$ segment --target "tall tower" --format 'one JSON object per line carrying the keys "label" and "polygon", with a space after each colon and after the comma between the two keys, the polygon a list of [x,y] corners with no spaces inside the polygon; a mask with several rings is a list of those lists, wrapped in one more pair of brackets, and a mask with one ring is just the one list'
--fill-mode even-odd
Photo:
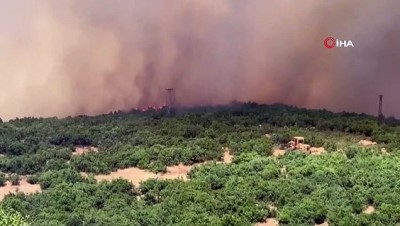
{"label": "tall tower", "polygon": [[167,111],[167,115],[171,115],[174,107],[175,107],[175,95],[174,90],[173,88],[169,88],[167,89],[166,90],[166,99]]}
{"label": "tall tower", "polygon": [[379,95],[379,102],[378,117],[378,122],[380,125],[383,121],[384,117],[382,111],[382,107],[383,95]]}

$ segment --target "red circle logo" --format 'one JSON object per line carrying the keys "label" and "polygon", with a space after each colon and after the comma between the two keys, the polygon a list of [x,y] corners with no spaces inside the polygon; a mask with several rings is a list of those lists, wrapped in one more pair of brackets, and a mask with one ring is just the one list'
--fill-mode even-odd
{"label": "red circle logo", "polygon": [[330,49],[336,46],[336,42],[334,38],[332,37],[328,37],[324,40],[324,44],[326,48]]}

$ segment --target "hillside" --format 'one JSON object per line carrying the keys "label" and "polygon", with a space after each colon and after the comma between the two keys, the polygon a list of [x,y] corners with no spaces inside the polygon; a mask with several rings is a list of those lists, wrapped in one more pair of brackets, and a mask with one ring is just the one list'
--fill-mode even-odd
{"label": "hillside", "polygon": [[[362,114],[348,113],[334,113],[324,110],[309,110],[277,104],[263,105],[248,103],[228,106],[181,109],[173,116],[165,116],[165,109],[144,111],[118,112],[92,117],[86,116],[62,118],[23,118],[0,123],[0,184],[1,207],[18,211],[29,225],[229,225],[294,225],[395,225],[400,223],[400,188],[397,176],[400,169],[400,123],[392,118],[379,126],[374,117]],[[320,151],[314,153],[287,149],[286,145],[294,136],[303,136],[307,144]]]}

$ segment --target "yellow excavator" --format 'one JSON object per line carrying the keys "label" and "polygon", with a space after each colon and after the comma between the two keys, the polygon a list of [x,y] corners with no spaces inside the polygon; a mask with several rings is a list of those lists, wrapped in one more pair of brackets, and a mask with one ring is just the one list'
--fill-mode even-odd
{"label": "yellow excavator", "polygon": [[295,150],[293,149],[297,149],[305,151],[310,151],[310,145],[306,144],[305,145],[304,138],[305,137],[294,137],[288,144],[288,146],[289,148]]}

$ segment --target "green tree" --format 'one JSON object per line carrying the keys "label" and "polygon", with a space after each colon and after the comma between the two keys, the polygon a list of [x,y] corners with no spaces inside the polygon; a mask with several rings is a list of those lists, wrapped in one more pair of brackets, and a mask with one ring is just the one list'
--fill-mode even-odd
{"label": "green tree", "polygon": [[38,177],[34,175],[30,176],[27,177],[27,182],[30,184],[37,184],[38,182]]}
{"label": "green tree", "polygon": [[9,179],[10,179],[12,185],[19,185],[20,183],[20,178],[18,174],[12,174]]}
{"label": "green tree", "polygon": [[17,212],[10,210],[5,210],[2,208],[0,208],[0,226],[27,226],[22,216]]}
{"label": "green tree", "polygon": [[4,186],[6,183],[6,178],[5,174],[0,172],[0,186]]}

